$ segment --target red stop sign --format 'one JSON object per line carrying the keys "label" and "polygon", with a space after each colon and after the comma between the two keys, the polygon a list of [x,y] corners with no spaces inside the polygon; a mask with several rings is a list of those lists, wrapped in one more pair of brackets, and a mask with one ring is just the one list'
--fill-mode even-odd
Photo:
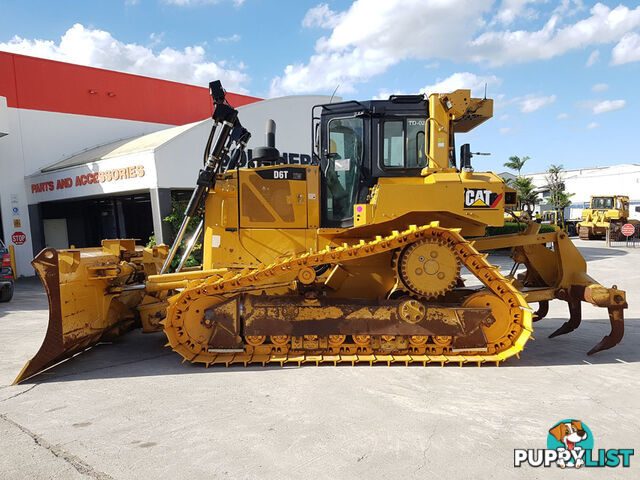
{"label": "red stop sign", "polygon": [[14,233],[13,232],[12,238],[11,236],[12,242],[16,245],[20,245],[24,244],[26,240],[26,235],[22,232],[18,231]]}
{"label": "red stop sign", "polygon": [[633,224],[631,224],[627,223],[622,226],[621,229],[622,234],[626,236],[630,236],[634,234],[635,230],[635,228]]}

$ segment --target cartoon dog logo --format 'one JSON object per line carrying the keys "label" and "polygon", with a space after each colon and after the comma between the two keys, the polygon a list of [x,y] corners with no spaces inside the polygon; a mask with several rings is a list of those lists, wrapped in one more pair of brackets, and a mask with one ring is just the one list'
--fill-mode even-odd
{"label": "cartoon dog logo", "polygon": [[[548,431],[556,440],[564,445],[564,447],[558,447],[557,450],[559,453],[565,451],[575,451],[576,454],[583,449],[576,445],[588,438],[588,434],[583,428],[582,421],[573,420],[561,422]],[[557,464],[560,468],[570,467],[581,468],[584,464],[584,459],[578,458],[574,461],[565,462],[562,457],[558,459]],[[571,456],[575,458],[575,453]]]}

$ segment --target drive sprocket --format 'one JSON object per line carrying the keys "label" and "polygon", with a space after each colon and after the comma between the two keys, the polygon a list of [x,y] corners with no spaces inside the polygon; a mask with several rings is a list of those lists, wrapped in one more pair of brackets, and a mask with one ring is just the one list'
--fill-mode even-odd
{"label": "drive sprocket", "polygon": [[412,294],[424,299],[430,299],[443,295],[457,285],[460,272],[460,263],[454,249],[439,239],[425,239],[411,244],[397,254],[394,258],[394,264],[399,280],[406,290]]}

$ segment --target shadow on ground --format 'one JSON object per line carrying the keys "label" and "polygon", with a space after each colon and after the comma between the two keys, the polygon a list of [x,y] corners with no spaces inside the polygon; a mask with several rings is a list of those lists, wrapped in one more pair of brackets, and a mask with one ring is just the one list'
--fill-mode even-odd
{"label": "shadow on ground", "polygon": [[616,248],[611,248],[603,247],[605,248],[593,247],[584,247],[580,246],[579,250],[587,262],[597,260],[613,257],[620,257],[628,254],[629,252],[625,250]]}
{"label": "shadow on ground", "polygon": [[14,295],[11,301],[4,303],[0,303],[0,318],[13,312],[22,311],[42,310],[44,306],[48,305],[46,293],[40,281],[37,277],[27,277],[16,280],[14,286]]}
{"label": "shadow on ground", "polygon": [[[226,367],[218,365],[207,368],[200,364],[182,363],[182,358],[164,346],[166,339],[163,333],[143,334],[138,330],[123,335],[117,342],[100,344],[27,380],[22,384],[29,384],[147,376],[208,374],[279,369],[283,367],[272,365],[265,366],[253,365],[246,367],[240,365]],[[627,319],[627,331],[622,343],[610,350],[587,356],[586,352],[609,332],[609,322],[605,320],[584,320],[579,329],[567,335],[552,339],[546,338],[563,323],[564,319],[547,318],[535,324],[533,337],[537,340],[528,342],[519,359],[513,357],[502,364],[500,368],[563,366],[573,365],[586,367],[590,365],[635,363],[640,362],[640,350],[636,348],[640,339],[639,319]],[[288,365],[283,368],[318,368],[311,364],[300,366]],[[336,367],[324,365],[320,368],[351,368],[346,364],[340,364]],[[374,368],[386,368],[386,365],[374,365]],[[373,368],[360,364],[357,368]],[[408,368],[424,368],[417,364]],[[467,366],[477,368],[475,363]]]}

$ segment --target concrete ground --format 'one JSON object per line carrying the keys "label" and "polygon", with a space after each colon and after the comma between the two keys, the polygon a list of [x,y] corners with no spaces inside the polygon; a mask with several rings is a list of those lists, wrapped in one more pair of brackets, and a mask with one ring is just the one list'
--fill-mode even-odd
{"label": "concrete ground", "polygon": [[456,478],[563,478],[568,474],[557,468],[513,468],[514,448],[545,448],[548,429],[561,419],[579,418],[592,430],[596,448],[636,448],[630,468],[582,469],[581,478],[640,478],[640,381],[640,249],[606,249],[601,241],[575,241],[589,262],[589,273],[605,285],[616,284],[628,294],[625,340],[615,348],[588,358],[584,353],[610,330],[606,311],[585,304],[583,325],[574,333],[550,340],[546,337],[567,318],[566,303],[552,302],[548,318],[535,324],[535,341],[529,341],[519,361],[514,358],[499,367],[337,366],[205,368],[181,362],[178,356],[164,347],[163,335],[131,332],[112,344],[102,344],[18,386],[10,386],[14,377],[38,348],[44,336],[48,317],[46,296],[36,280],[18,281],[14,300],[0,307],[0,478],[85,478],[112,479],[169,478]]}

